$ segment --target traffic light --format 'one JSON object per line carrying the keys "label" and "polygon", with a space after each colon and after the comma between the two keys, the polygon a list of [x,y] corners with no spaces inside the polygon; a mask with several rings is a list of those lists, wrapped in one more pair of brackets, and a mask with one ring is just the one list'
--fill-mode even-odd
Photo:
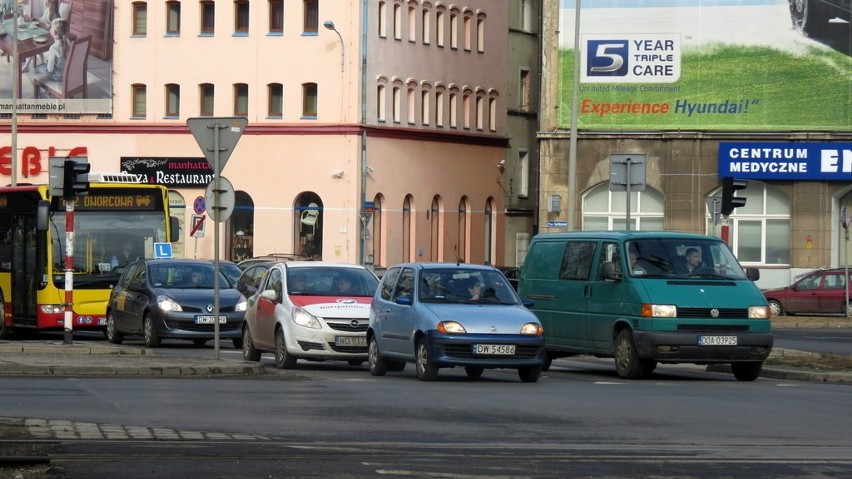
{"label": "traffic light", "polygon": [[72,199],[78,196],[87,195],[90,187],[88,174],[91,167],[86,157],[76,157],[78,158],[69,159],[64,162],[64,168],[63,197],[66,199]]}
{"label": "traffic light", "polygon": [[49,160],[49,195],[55,197],[60,197],[64,196],[64,166],[66,159],[62,157],[51,157]]}
{"label": "traffic light", "polygon": [[723,177],[722,180],[723,185],[722,190],[721,210],[720,211],[723,216],[729,216],[735,208],[745,206],[747,198],[737,197],[735,195],[736,190],[745,189],[747,186],[747,180],[737,179],[730,177]]}

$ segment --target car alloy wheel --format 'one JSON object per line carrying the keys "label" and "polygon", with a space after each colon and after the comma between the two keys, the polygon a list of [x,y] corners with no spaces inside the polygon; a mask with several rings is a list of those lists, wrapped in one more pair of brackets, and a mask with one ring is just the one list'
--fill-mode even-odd
{"label": "car alloy wheel", "polygon": [[418,378],[423,381],[433,381],[437,376],[438,372],[438,368],[430,363],[428,348],[427,342],[425,338],[421,338],[418,343],[416,349],[416,366]]}
{"label": "car alloy wheel", "polygon": [[376,338],[372,336],[369,341],[368,352],[368,361],[370,373],[374,376],[384,376],[387,371],[387,366],[380,353]]}
{"label": "car alloy wheel", "polygon": [[283,330],[279,328],[276,332],[275,337],[275,359],[276,367],[280,369],[291,369],[295,366],[297,359],[287,352],[285,336]]}

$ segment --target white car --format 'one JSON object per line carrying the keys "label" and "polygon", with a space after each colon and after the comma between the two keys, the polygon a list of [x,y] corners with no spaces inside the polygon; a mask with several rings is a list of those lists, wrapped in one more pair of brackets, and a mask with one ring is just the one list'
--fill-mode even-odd
{"label": "white car", "polygon": [[294,368],[298,359],[315,360],[345,360],[351,365],[361,365],[367,358],[366,334],[372,298],[378,286],[378,278],[368,269],[359,265],[311,261],[299,262],[283,262],[272,265],[261,281],[257,293],[249,298],[242,331],[244,360],[259,361],[263,352],[274,352],[276,368]]}

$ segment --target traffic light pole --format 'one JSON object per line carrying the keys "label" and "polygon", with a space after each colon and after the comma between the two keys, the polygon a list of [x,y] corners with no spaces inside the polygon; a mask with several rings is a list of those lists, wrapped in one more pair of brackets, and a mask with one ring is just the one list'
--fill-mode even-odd
{"label": "traffic light pole", "polygon": [[73,257],[74,251],[74,205],[77,198],[65,199],[66,213],[66,243],[65,274],[65,294],[64,317],[64,337],[63,344],[72,344],[73,332],[73,283],[74,261]]}

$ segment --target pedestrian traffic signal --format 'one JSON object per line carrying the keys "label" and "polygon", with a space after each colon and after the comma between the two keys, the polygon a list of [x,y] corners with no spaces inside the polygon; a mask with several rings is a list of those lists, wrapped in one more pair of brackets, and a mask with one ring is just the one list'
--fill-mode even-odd
{"label": "pedestrian traffic signal", "polygon": [[63,197],[66,199],[73,199],[77,196],[87,195],[90,187],[89,179],[90,165],[86,157],[76,157],[76,158],[65,160],[64,167]]}
{"label": "pedestrian traffic signal", "polygon": [[735,196],[736,190],[745,189],[747,186],[747,180],[737,179],[730,177],[723,177],[722,180],[723,185],[722,190],[721,210],[720,211],[723,216],[729,216],[735,208],[745,206],[746,202],[746,198]]}

